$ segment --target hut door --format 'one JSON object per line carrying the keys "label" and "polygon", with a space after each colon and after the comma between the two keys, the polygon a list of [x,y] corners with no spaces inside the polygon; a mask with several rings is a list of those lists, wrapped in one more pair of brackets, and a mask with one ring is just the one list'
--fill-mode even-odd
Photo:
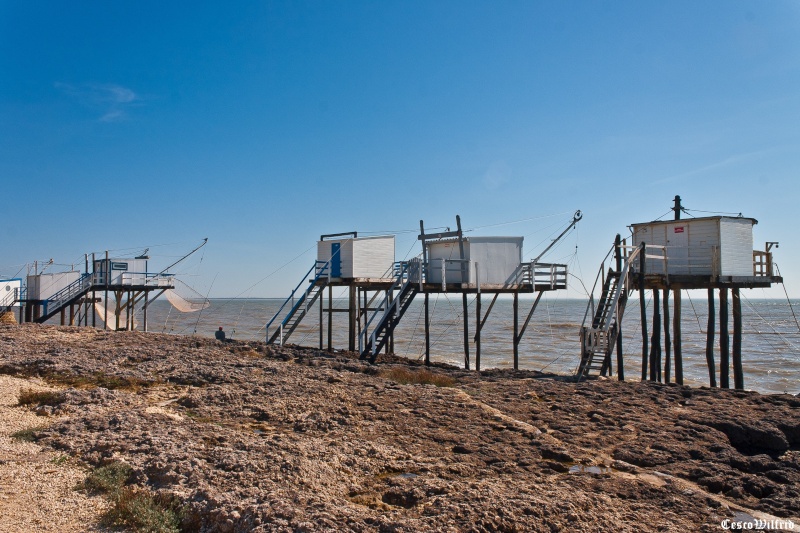
{"label": "hut door", "polygon": [[340,251],[341,247],[341,243],[332,243],[331,248],[331,277],[337,278],[341,278],[341,256]]}
{"label": "hut door", "polygon": [[689,263],[689,226],[685,223],[676,223],[667,226],[667,238],[669,270],[671,274],[687,274],[691,273]]}

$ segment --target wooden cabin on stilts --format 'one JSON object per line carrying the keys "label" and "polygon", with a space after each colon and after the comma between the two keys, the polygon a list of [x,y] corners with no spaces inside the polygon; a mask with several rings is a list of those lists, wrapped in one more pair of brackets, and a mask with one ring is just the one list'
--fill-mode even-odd
{"label": "wooden cabin on stilts", "polygon": [[[733,368],[733,386],[737,389],[745,388],[741,348],[742,330],[741,289],[763,288],[783,281],[773,270],[771,248],[778,243],[768,242],[764,251],[753,250],[753,226],[758,223],[755,219],[738,216],[712,216],[682,219],[683,208],[680,196],[674,198],[674,219],[632,224],[630,245],[618,235],[599,272],[595,287],[600,294],[597,300],[591,294],[581,331],[581,358],[577,371],[579,379],[594,375],[611,376],[616,362],[618,380],[625,380],[621,330],[627,302],[634,293],[638,293],[642,341],[641,380],[683,384],[683,352],[681,340],[681,290],[707,290],[708,302],[708,320],[705,354],[711,387],[731,388],[730,372]],[[719,297],[719,382],[717,376],[714,350],[717,319],[715,290]],[[648,336],[647,292],[652,294],[652,330]],[[732,317],[733,344],[730,343],[730,321]],[[613,266],[605,264],[613,257]],[[670,316],[670,295],[673,302]]]}
{"label": "wooden cabin on stilts", "polygon": [[[577,224],[581,217],[579,210],[566,229],[535,260],[523,262],[523,237],[466,237],[462,228],[460,217],[456,215],[456,231],[427,233],[421,220],[418,239],[422,245],[422,253],[409,261],[394,262],[394,236],[358,237],[357,232],[321,236],[318,246],[317,260],[266,326],[267,344],[285,344],[303,318],[312,313],[314,304],[319,300],[319,348],[323,349],[327,325],[327,349],[332,349],[333,312],[348,313],[349,351],[359,351],[361,359],[375,362],[380,352],[394,353],[394,330],[416,296],[422,293],[424,304],[425,364],[430,364],[430,293],[461,294],[464,360],[465,369],[472,369],[471,346],[474,342],[474,369],[481,370],[481,331],[500,294],[512,294],[514,310],[513,344],[515,369],[519,368],[519,344],[543,293],[567,288],[567,266],[562,264],[541,263],[540,258]],[[519,297],[520,293],[537,293],[536,298],[521,327],[519,323]],[[333,287],[348,287],[348,309],[333,309]],[[475,307],[474,334],[470,336],[469,295],[474,295]],[[492,296],[488,307],[483,311],[483,294]],[[328,291],[327,308],[324,293],[326,286]]]}
{"label": "wooden cabin on stilts", "polygon": [[138,328],[133,317],[140,310],[143,318],[142,330],[147,331],[147,310],[150,304],[167,291],[175,288],[174,275],[166,272],[204,246],[208,239],[204,239],[200,245],[161,272],[149,272],[147,250],[139,256],[126,258],[110,257],[108,251],[99,257],[95,254],[85,255],[85,273],[74,269],[64,272],[48,273],[38,272],[38,264],[34,263],[33,273],[28,273],[26,287],[18,290],[15,303],[20,306],[20,322],[34,322],[43,323],[59,315],[61,325],[70,325],[98,327],[101,321],[103,329],[122,330],[132,330]]}

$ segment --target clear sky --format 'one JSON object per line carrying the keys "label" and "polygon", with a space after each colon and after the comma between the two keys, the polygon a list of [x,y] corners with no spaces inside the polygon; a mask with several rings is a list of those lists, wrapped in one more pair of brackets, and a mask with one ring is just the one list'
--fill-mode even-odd
{"label": "clear sky", "polygon": [[[766,240],[781,242],[775,256],[792,296],[800,296],[800,261],[797,216],[800,193],[800,1],[558,1],[124,2],[0,1],[0,171],[4,214],[0,237],[0,275],[14,275],[25,263],[52,258],[58,263],[81,262],[86,251],[130,255],[149,247],[154,263],[164,266],[208,237],[208,245],[178,270],[197,291],[215,296],[284,296],[315,259],[315,242],[322,233],[398,231],[396,258],[412,255],[420,218],[429,226],[453,226],[456,213],[474,234],[526,236],[526,260],[537,254],[577,208],[585,214],[579,226],[548,259],[568,261],[588,285],[617,232],[667,213],[676,194],[694,211],[734,212],[760,220],[754,232],[758,250]],[[751,296],[783,296],[780,288]]]}

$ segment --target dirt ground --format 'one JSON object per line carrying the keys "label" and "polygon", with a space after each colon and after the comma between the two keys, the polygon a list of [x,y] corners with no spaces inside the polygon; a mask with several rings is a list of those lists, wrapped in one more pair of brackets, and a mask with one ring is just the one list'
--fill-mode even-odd
{"label": "dirt ground", "polygon": [[[13,407],[13,387],[1,406],[26,417],[1,437],[26,426],[37,427],[31,454],[46,454],[41,471],[74,472],[58,494],[73,517],[85,511],[84,528],[92,527],[103,508],[103,501],[78,502],[85,495],[67,489],[88,469],[119,460],[134,468],[134,485],[177,496],[185,503],[185,530],[215,531],[720,531],[723,520],[791,520],[800,526],[800,397],[604,380],[575,383],[566,378],[532,372],[492,371],[477,373],[439,366],[430,369],[388,356],[371,366],[353,355],[293,347],[274,348],[257,343],[225,343],[188,337],[36,325],[0,325],[0,375],[41,378],[40,384],[63,389],[63,401],[54,407]],[[21,459],[0,461],[1,494],[13,499],[27,521],[41,501],[53,500],[33,484],[12,481],[30,465]],[[25,531],[8,527],[3,516],[0,531]]]}

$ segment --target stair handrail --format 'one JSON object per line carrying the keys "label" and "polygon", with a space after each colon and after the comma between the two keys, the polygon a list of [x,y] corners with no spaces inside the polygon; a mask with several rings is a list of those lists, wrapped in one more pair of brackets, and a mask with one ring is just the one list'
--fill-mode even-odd
{"label": "stair handrail", "polygon": [[[79,278],[62,289],[58,291],[45,300],[45,314],[50,313],[59,308],[77,295],[89,289],[92,285],[90,272],[79,275]],[[54,308],[51,308],[51,304],[55,304]]]}
{"label": "stair handrail", "polygon": [[611,254],[615,251],[616,245],[612,245],[608,252],[601,262],[601,264],[594,282],[592,289],[589,294],[589,300],[581,326],[581,330],[584,329],[590,308],[592,311],[591,317],[593,318],[595,314],[594,301],[594,296],[598,283],[603,275],[606,267],[606,262]]}
{"label": "stair handrail", "polygon": [[[303,292],[303,296],[294,304],[281,322],[280,327],[285,326],[287,321],[293,314],[296,309],[304,300],[310,291],[317,283],[322,276],[327,277],[332,258],[325,262],[316,260],[310,269],[305,273],[296,287],[292,290],[290,295],[283,303],[271,319],[266,325],[266,340],[269,341],[269,331],[270,327],[278,317],[289,302],[294,300],[296,293],[311,274],[313,272],[315,272],[315,277],[309,284],[308,288]],[[321,268],[319,265],[322,263]]]}
{"label": "stair handrail", "polygon": [[[619,245],[621,249],[629,249],[630,253],[622,256],[623,267],[619,275],[618,285],[611,306],[615,309],[620,297],[622,290],[628,290],[628,276],[631,270],[631,266],[642,250],[642,246]],[[594,293],[599,281],[605,272],[606,261],[614,250],[616,245],[614,245],[603,260],[599,270],[592,290],[590,294],[590,300],[581,325],[582,329],[586,328],[586,321],[589,314],[589,309],[592,309],[592,320],[597,312],[594,306]],[[610,328],[610,321],[599,330],[606,331]],[[587,328],[594,330],[597,328]]]}
{"label": "stair handrail", "polygon": [[[411,260],[399,262],[399,270],[392,285],[387,291],[382,301],[376,306],[374,311],[370,317],[366,322],[359,336],[359,353],[362,353],[367,340],[370,325],[379,314],[382,308],[384,311],[377,325],[381,325],[380,324],[387,315],[398,305],[400,298],[394,298],[391,303],[388,303],[389,295],[399,288],[402,293],[402,289],[409,283],[417,283],[408,276],[409,266],[413,263],[422,263],[418,257]],[[377,327],[375,327],[370,335],[371,349],[374,351]]]}

